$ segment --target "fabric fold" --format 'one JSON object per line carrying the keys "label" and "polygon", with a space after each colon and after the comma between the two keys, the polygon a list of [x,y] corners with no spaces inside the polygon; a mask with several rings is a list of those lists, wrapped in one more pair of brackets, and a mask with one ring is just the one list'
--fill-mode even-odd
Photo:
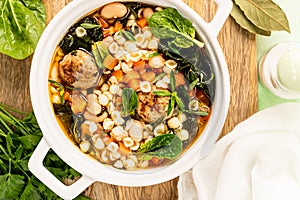
{"label": "fabric fold", "polygon": [[283,103],[257,113],[248,119],[236,126],[234,130],[217,142],[214,148],[208,156],[198,162],[192,170],[182,175],[179,179],[178,187],[179,199],[192,200],[196,199],[203,200],[263,200],[270,199],[275,200],[279,199],[300,200],[300,125],[299,121],[300,117],[300,104],[296,103]]}

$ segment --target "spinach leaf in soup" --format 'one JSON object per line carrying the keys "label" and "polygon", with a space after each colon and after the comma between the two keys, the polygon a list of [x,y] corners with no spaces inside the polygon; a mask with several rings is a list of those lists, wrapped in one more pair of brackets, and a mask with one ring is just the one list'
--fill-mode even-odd
{"label": "spinach leaf in soup", "polygon": [[[158,136],[146,143],[145,142],[145,147],[141,147],[142,149],[144,148],[145,153],[142,153],[139,158],[139,159],[144,160],[149,160],[153,157],[156,157],[162,159],[162,158],[173,159],[175,158],[182,152],[183,146],[182,142],[176,135],[172,134],[163,134],[160,136]],[[163,138],[158,138],[163,141],[161,142],[157,141],[154,139],[158,137],[162,137]]]}
{"label": "spinach leaf in soup", "polygon": [[136,108],[138,107],[138,96],[134,90],[130,88],[124,88],[122,91],[122,107],[123,105],[122,111],[124,115],[129,115],[134,113]]}
{"label": "spinach leaf in soup", "polygon": [[[94,43],[102,40],[103,36],[102,30],[98,23],[97,19],[92,17],[88,16],[78,22],[71,27],[68,32],[60,43],[60,47],[63,51],[66,55],[67,54],[75,50],[82,48],[90,52],[92,50],[91,48]],[[86,34],[82,36],[78,36],[76,33],[76,30],[78,27],[84,29],[85,32],[86,30]]]}
{"label": "spinach leaf in soup", "polygon": [[0,2],[0,45],[0,52],[12,57],[16,59],[24,59],[29,56],[33,53],[40,37],[46,25],[46,13],[45,8],[40,0],[5,0]]}
{"label": "spinach leaf in soup", "polygon": [[[195,29],[192,24],[192,22],[180,15],[176,9],[172,8],[167,8],[163,10],[155,13],[154,13],[148,21],[149,26],[159,28],[158,30],[157,28],[154,34],[158,37],[165,38],[170,37],[170,33],[169,30],[174,31],[172,34],[174,34],[177,32],[184,34],[192,38],[193,40],[195,37]],[[164,28],[161,31],[160,28]]]}

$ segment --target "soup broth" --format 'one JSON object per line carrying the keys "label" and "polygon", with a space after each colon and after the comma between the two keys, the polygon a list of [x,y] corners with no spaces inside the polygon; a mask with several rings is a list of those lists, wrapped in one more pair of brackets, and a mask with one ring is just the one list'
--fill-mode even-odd
{"label": "soup broth", "polygon": [[174,8],[166,8],[134,2],[125,3],[119,2],[114,2],[95,9],[92,13],[87,14],[69,28],[57,47],[49,72],[49,92],[54,112],[60,125],[66,134],[82,152],[91,156],[101,163],[125,170],[136,170],[165,165],[179,157],[201,134],[210,117],[215,85],[211,64],[204,43],[202,43],[190,21],[186,19]]}

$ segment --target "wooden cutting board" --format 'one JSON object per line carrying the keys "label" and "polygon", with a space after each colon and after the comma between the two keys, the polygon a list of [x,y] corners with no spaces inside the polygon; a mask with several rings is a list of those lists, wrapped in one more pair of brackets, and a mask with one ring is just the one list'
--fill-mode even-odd
{"label": "wooden cutting board", "polygon": [[[231,100],[228,115],[221,136],[225,135],[233,129],[235,125],[247,118],[258,110],[257,99],[257,85],[256,54],[255,36],[240,28],[230,16],[221,31],[218,38],[221,46],[226,58],[229,70],[231,85]],[[5,55],[0,54],[0,102],[4,103],[22,111],[30,111],[32,108],[30,100],[29,83],[30,66],[32,57],[21,61],[15,60]],[[177,184],[178,178],[158,185],[143,187],[123,187],[106,184],[98,182],[90,186],[84,193],[92,199],[103,200],[139,200],[156,200],[161,199],[166,200],[177,199]],[[183,0],[187,4],[202,16],[205,20],[210,21],[214,15],[216,7],[212,0]],[[49,22],[61,8],[72,0],[42,0],[45,4],[47,12],[47,22]]]}

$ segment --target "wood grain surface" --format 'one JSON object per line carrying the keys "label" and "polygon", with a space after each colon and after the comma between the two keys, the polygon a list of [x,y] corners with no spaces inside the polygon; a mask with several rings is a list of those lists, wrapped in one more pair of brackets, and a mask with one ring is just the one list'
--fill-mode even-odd
{"label": "wood grain surface", "polygon": [[[227,61],[229,70],[231,85],[231,98],[229,110],[226,122],[223,129],[221,136],[225,135],[233,129],[235,125],[247,118],[258,110],[257,99],[257,84],[256,55],[255,36],[240,28],[232,18],[228,18],[225,25],[218,36],[219,41]],[[30,100],[29,87],[29,80],[31,57],[21,61],[15,60],[5,55],[0,54],[0,102],[4,103],[22,111],[30,111],[32,108]],[[143,187],[123,187],[106,184],[98,182],[90,186],[83,194],[96,200],[149,200],[170,200],[177,199],[177,184],[178,178],[158,185]],[[216,7],[212,0],[183,0],[187,4],[202,16],[205,20],[210,21],[215,13]],[[51,20],[60,9],[70,2],[70,0],[44,0],[47,12],[47,23]]]}

